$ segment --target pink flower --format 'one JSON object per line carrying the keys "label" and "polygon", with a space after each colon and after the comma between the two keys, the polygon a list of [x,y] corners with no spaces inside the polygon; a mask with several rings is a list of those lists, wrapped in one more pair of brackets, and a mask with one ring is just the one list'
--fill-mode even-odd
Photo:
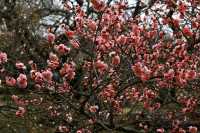
{"label": "pink flower", "polygon": [[104,41],[107,40],[105,41],[109,40],[110,34],[105,27],[101,32],[101,36],[103,40],[104,38]]}
{"label": "pink flower", "polygon": [[70,30],[66,30],[68,31],[65,31],[67,37],[69,38],[73,38],[75,34],[75,32]]}
{"label": "pink flower", "polygon": [[197,74],[194,70],[187,70],[185,74],[185,78],[188,80],[192,80],[196,78]]}
{"label": "pink flower", "polygon": [[100,96],[101,96],[106,100],[110,101],[112,99],[116,96],[116,91],[113,85],[111,84],[108,85],[104,88],[100,94]]}
{"label": "pink flower", "polygon": [[144,92],[144,97],[147,99],[154,99],[156,96],[155,92],[151,90],[146,88]]}
{"label": "pink flower", "polygon": [[182,31],[184,35],[192,37],[193,35],[193,34],[188,26],[185,26]]}
{"label": "pink flower", "polygon": [[163,18],[162,21],[163,25],[165,25],[169,23],[169,20],[167,18]]}
{"label": "pink flower", "polygon": [[84,132],[80,129],[79,131],[78,129],[76,133],[82,133]]}
{"label": "pink flower", "polygon": [[21,73],[17,79],[17,84],[19,88],[26,88],[27,86],[27,79],[26,75],[22,74]]}
{"label": "pink flower", "polygon": [[34,79],[36,83],[40,84],[41,83],[43,82],[43,77],[42,73],[38,72],[36,72],[35,75],[35,79]]}
{"label": "pink flower", "polygon": [[167,73],[164,73],[164,78],[168,80],[172,80],[174,78],[175,74],[174,70],[172,69],[170,69],[170,71],[169,69]]}
{"label": "pink flower", "polygon": [[64,76],[67,72],[71,70],[71,66],[69,64],[65,63],[62,69],[60,69],[60,72],[61,76]]}
{"label": "pink flower", "polygon": [[200,27],[200,24],[197,22],[192,21],[192,28],[198,28],[199,25]]}
{"label": "pink flower", "polygon": [[60,62],[59,64],[59,59],[56,54],[50,53],[49,58],[49,60],[47,60],[48,66],[49,67],[53,69],[55,69],[59,66]]}
{"label": "pink flower", "polygon": [[185,73],[183,71],[179,71],[178,73],[177,71],[177,74],[175,78],[177,83],[180,85],[184,86],[184,84],[185,86],[187,82],[185,78]]}
{"label": "pink flower", "polygon": [[16,85],[16,80],[12,77],[6,77],[6,85],[11,86],[12,86],[12,87]]}
{"label": "pink flower", "polygon": [[112,58],[112,63],[113,65],[117,65],[120,64],[120,57],[117,55]]}
{"label": "pink flower", "polygon": [[0,65],[7,62],[7,54],[3,52],[0,51]]}
{"label": "pink flower", "polygon": [[90,21],[89,19],[87,24],[89,29],[92,29],[90,30],[95,31],[97,27],[96,22],[90,19]]}
{"label": "pink flower", "polygon": [[142,81],[146,81],[150,79],[151,73],[150,69],[149,71],[148,69],[146,72],[145,70],[145,74],[144,72],[140,77]]}
{"label": "pink flower", "polygon": [[98,12],[103,10],[105,6],[104,2],[100,0],[91,0],[92,5],[94,9],[94,10],[98,11]]}
{"label": "pink flower", "polygon": [[164,133],[164,129],[162,128],[160,128],[156,130],[157,132],[158,133]]}
{"label": "pink flower", "polygon": [[126,43],[127,41],[127,37],[124,35],[122,35],[117,38],[117,43],[121,45],[127,44]]}
{"label": "pink flower", "polygon": [[18,109],[16,113],[16,116],[19,117],[23,117],[26,111],[23,107],[18,107]]}
{"label": "pink flower", "polygon": [[59,60],[56,54],[55,54],[51,52],[49,55],[49,59],[53,61],[55,61]]}
{"label": "pink flower", "polygon": [[153,110],[156,110],[160,108],[161,104],[159,103],[157,103],[153,105]]}
{"label": "pink flower", "polygon": [[47,81],[51,81],[53,76],[53,73],[49,70],[44,71],[42,72],[43,78]]}
{"label": "pink flower", "polygon": [[15,65],[17,69],[23,70],[26,69],[26,65],[25,67],[24,63],[21,62],[17,62]]}
{"label": "pink flower", "polygon": [[80,46],[78,41],[74,40],[70,40],[70,42],[75,49],[78,49]]}
{"label": "pink flower", "polygon": [[189,133],[197,133],[198,129],[197,127],[191,126],[189,128]]}
{"label": "pink flower", "polygon": [[55,39],[55,35],[53,33],[49,33],[47,36],[47,39],[49,43],[54,43]]}
{"label": "pink flower", "polygon": [[101,72],[102,72],[108,69],[108,65],[102,61],[100,60],[98,60],[95,64],[96,68]]}
{"label": "pink flower", "polygon": [[180,27],[180,20],[178,19],[173,19],[172,22],[175,27],[178,28]]}
{"label": "pink flower", "polygon": [[63,68],[60,69],[60,72],[61,76],[65,76],[66,77],[70,80],[72,80],[74,78],[75,74],[74,70],[75,72],[75,70],[74,66],[70,64],[65,63],[63,67]]}
{"label": "pink flower", "polygon": [[143,72],[142,73],[143,69],[142,71],[143,67],[143,66],[141,62],[140,62],[136,63],[136,64],[132,66],[132,69],[135,75],[139,77]]}
{"label": "pink flower", "polygon": [[185,4],[181,2],[180,3],[178,9],[181,14],[185,14],[187,8]]}
{"label": "pink flower", "polygon": [[61,54],[66,54],[70,52],[70,48],[66,47],[64,44],[60,44],[55,46],[55,50]]}
{"label": "pink flower", "polygon": [[162,31],[159,32],[159,37],[162,39],[165,33]]}
{"label": "pink flower", "polygon": [[150,79],[152,71],[150,70],[140,62],[136,63],[136,64],[132,66],[132,69],[136,76],[140,78],[142,81],[146,81]]}

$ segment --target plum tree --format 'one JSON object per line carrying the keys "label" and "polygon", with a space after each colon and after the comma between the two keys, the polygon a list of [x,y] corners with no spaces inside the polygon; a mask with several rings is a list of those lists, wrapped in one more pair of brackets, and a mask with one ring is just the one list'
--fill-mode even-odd
{"label": "plum tree", "polygon": [[[9,94],[12,101],[3,104],[0,111],[5,114],[5,112],[14,117],[10,112],[15,111],[16,118],[24,120],[29,123],[27,127],[32,127],[42,126],[38,130],[48,128],[53,130],[48,132],[74,132],[78,133],[117,132],[115,133],[128,132],[132,133],[155,132],[162,133],[166,132],[177,133],[182,133],[186,132],[197,133],[200,127],[199,112],[199,103],[200,55],[200,6],[198,0],[162,0],[164,1],[152,0],[145,2],[140,0],[136,0],[134,5],[129,5],[126,0],[92,0],[78,1],[63,0],[63,11],[66,12],[60,19],[57,25],[50,25],[47,30],[46,42],[48,51],[41,51],[49,56],[42,60],[15,61],[3,52],[0,53],[0,59],[2,86]],[[26,132],[31,132],[30,129]]]}

